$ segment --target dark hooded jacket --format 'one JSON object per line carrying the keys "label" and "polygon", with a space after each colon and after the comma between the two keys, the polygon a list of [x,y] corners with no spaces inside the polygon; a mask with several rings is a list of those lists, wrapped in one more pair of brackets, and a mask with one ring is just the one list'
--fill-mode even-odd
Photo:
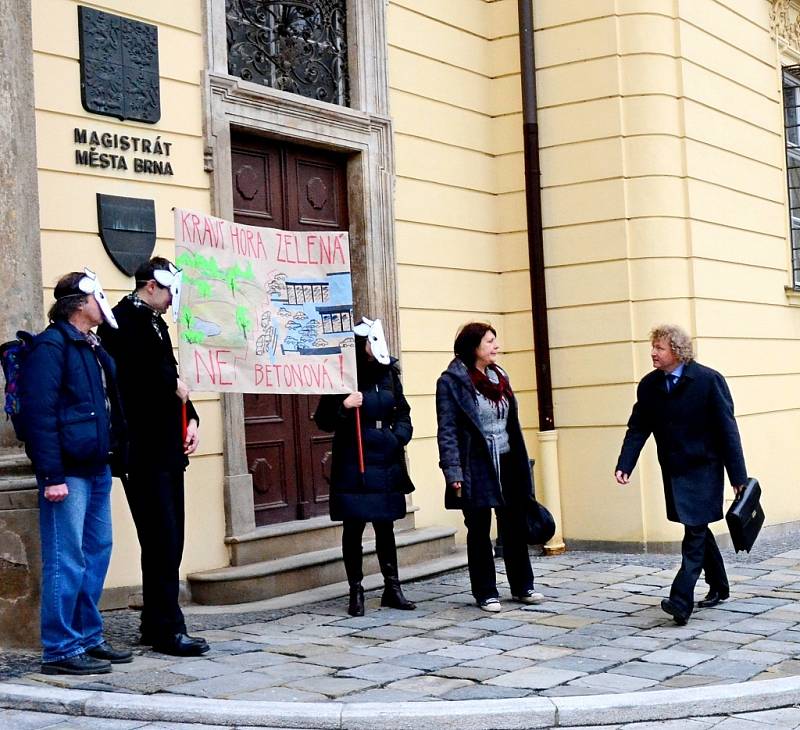
{"label": "dark hooded jacket", "polygon": [[653,370],[640,381],[637,390],[637,401],[632,411],[616,469],[631,475],[641,450],[650,434],[654,435],[663,479],[668,519],[688,525],[697,526],[720,520],[723,516],[724,468],[728,473],[731,483],[737,486],[746,483],[747,473],[731,395],[724,377],[719,372],[693,361],[688,361],[676,386],[667,392],[665,374],[659,370]]}
{"label": "dark hooded jacket", "polygon": [[[445,507],[449,509],[462,509],[492,507],[514,504],[525,504],[533,494],[533,485],[528,456],[521,429],[516,398],[510,398],[507,426],[513,474],[502,486],[493,460],[489,444],[481,427],[478,409],[477,392],[471,381],[467,368],[459,358],[454,358],[438,380],[436,390],[436,405],[438,425],[437,438],[440,458],[439,465],[443,472],[446,484]],[[462,482],[461,497],[449,486],[455,482]]]}
{"label": "dark hooded jacket", "polygon": [[114,362],[101,346],[92,347],[82,333],[67,321],[56,321],[36,337],[21,373],[20,381],[21,413],[24,426],[26,452],[31,460],[40,486],[63,484],[66,476],[90,477],[100,475],[110,463],[119,464],[119,470],[125,469],[125,425],[117,389]]}
{"label": "dark hooded jacket", "polygon": [[321,430],[334,432],[330,484],[330,515],[332,520],[391,521],[402,519],[406,513],[405,494],[413,491],[414,487],[407,472],[404,449],[412,436],[410,407],[404,396],[395,359],[386,367],[375,363],[359,370],[359,390],[364,394],[360,414],[365,473],[360,474],[356,432],[355,409],[345,409],[343,405],[346,395],[323,395],[313,418]]}

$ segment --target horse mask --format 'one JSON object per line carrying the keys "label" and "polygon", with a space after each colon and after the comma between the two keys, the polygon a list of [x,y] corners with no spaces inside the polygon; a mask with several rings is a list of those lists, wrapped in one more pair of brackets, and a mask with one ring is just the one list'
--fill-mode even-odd
{"label": "horse mask", "polygon": [[153,279],[160,285],[169,289],[172,295],[172,305],[173,321],[178,322],[179,317],[180,301],[182,282],[182,271],[170,263],[169,270],[157,269],[153,272]]}
{"label": "horse mask", "polygon": [[92,270],[84,267],[84,275],[78,283],[77,288],[84,294],[93,296],[99,305],[104,320],[114,329],[118,329],[118,325],[108,300],[97,276]]}
{"label": "horse mask", "polygon": [[366,338],[370,345],[373,357],[382,365],[389,365],[391,361],[387,343],[386,342],[381,319],[371,320],[363,316],[361,320],[353,329],[355,334]]}

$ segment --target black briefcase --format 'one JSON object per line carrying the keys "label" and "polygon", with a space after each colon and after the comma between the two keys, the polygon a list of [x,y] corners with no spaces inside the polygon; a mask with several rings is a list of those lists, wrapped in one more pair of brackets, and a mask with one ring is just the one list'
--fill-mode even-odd
{"label": "black briefcase", "polygon": [[745,485],[728,510],[726,515],[726,519],[732,542],[736,552],[745,551],[749,553],[760,531],[765,519],[765,515],[760,503],[761,495],[761,489],[758,481],[753,478],[749,478]]}

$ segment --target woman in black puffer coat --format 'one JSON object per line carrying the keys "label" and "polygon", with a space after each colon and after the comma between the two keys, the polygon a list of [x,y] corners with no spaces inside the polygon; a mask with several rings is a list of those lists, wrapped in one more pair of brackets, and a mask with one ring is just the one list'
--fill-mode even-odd
{"label": "woman in black puffer coat", "polygon": [[[416,606],[404,597],[399,582],[393,523],[406,515],[405,495],[415,490],[406,468],[404,448],[413,436],[409,405],[404,396],[395,359],[383,366],[374,357],[366,337],[355,336],[359,391],[346,395],[325,395],[321,399],[313,419],[321,430],[334,432],[330,486],[330,519],[343,522],[342,550],[350,591],[348,613],[356,617],[364,614],[362,555],[362,536],[367,522],[372,522],[376,538],[376,550],[385,585],[380,606],[411,610]],[[356,429],[356,409],[360,409],[360,418],[365,472],[360,473]]]}

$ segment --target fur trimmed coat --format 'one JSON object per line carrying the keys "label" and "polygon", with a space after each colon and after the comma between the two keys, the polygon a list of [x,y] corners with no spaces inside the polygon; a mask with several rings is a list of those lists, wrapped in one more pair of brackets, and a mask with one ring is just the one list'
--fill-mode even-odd
{"label": "fur trimmed coat", "polygon": [[[533,484],[528,456],[521,429],[516,398],[510,398],[507,426],[514,477],[502,486],[493,460],[490,447],[481,427],[478,409],[477,392],[471,381],[467,368],[460,359],[454,358],[436,382],[436,405],[438,426],[437,439],[440,459],[439,464],[445,479],[445,508],[450,509],[463,509],[504,506],[510,503],[524,505],[533,494]],[[462,482],[460,498],[450,486],[454,482]]]}

